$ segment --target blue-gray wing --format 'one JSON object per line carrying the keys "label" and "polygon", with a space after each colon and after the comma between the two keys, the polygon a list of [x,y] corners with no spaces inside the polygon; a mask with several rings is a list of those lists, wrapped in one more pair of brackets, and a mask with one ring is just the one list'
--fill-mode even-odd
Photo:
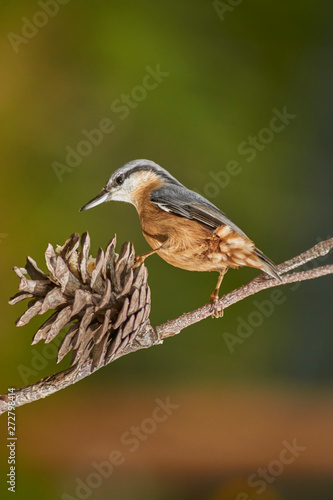
{"label": "blue-gray wing", "polygon": [[200,195],[182,186],[172,185],[168,185],[153,191],[150,196],[150,200],[161,209],[167,212],[199,222],[212,229],[215,229],[220,226],[226,224],[240,234],[246,236],[244,232],[235,224],[220,210],[206,199]]}

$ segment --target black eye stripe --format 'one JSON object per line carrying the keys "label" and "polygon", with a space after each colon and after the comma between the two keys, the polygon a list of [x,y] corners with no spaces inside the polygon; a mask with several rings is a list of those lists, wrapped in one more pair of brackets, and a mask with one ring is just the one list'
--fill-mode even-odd
{"label": "black eye stripe", "polygon": [[119,176],[115,179],[117,184],[119,185],[123,184],[124,180],[124,176],[121,175]]}

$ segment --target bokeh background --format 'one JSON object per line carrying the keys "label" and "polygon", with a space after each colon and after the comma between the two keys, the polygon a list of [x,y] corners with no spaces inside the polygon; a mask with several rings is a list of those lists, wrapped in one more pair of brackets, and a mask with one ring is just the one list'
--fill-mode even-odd
{"label": "bokeh background", "polygon": [[[116,233],[119,243],[131,239],[138,253],[148,251],[133,206],[113,202],[80,214],[79,208],[98,193],[114,169],[132,159],[149,158],[161,164],[187,186],[207,196],[245,230],[266,254],[278,264],[332,235],[332,1],[247,2],[163,1],[91,2],[84,0],[29,2],[19,0],[2,6],[0,47],[1,61],[0,95],[1,189],[0,257],[1,261],[1,392],[34,382],[69,365],[69,358],[56,366],[55,347],[30,346],[31,338],[42,318],[19,330],[13,324],[26,305],[9,306],[6,301],[16,291],[18,280],[11,267],[24,265],[26,255],[33,256],[44,270],[44,252],[48,242],[61,245],[72,232],[90,231],[94,253]],[[258,307],[251,298],[227,310],[222,320],[205,320],[159,346],[121,359],[83,381],[47,399],[17,409],[17,499],[62,498],[127,499],[283,500],[333,498],[332,452],[333,393],[332,279],[328,277],[284,288],[281,301],[231,353],[226,342],[226,333],[236,335],[241,320],[248,324]],[[152,324],[159,324],[206,303],[217,276],[176,270],[155,256],[147,260],[152,297]],[[82,131],[96,129],[105,117],[113,122],[113,130],[72,168],[60,173],[54,162],[64,163],[68,147],[76,149],[85,136]],[[145,434],[134,452],[122,440],[123,434],[142,424],[146,430],[158,398],[180,406],[163,422]],[[99,483],[93,463],[105,461],[113,450],[120,450],[125,461]],[[1,499],[8,494],[5,482],[8,471],[6,440],[7,419],[1,417]],[[257,275],[253,269],[230,271],[222,284],[225,293]],[[266,130],[276,109],[282,112],[284,107],[295,117],[272,137]],[[295,442],[302,448],[292,463],[280,466],[279,457],[286,443]],[[253,161],[237,148],[259,134],[267,143],[260,142]],[[154,89],[140,90],[149,67],[164,74]],[[248,482],[250,476],[267,467],[271,472],[263,487]],[[241,172],[225,180],[226,167],[233,159]],[[125,95],[131,96],[127,111],[118,108]],[[255,299],[272,301],[269,290]],[[92,486],[75,491],[80,481]]]}

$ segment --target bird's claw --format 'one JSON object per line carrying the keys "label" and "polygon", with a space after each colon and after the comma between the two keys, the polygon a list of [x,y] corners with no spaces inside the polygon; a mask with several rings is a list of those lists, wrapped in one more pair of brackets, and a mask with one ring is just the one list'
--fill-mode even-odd
{"label": "bird's claw", "polygon": [[223,307],[219,304],[218,303],[219,297],[214,292],[210,297],[210,301],[212,310],[212,314],[211,317],[214,318],[219,318],[223,317],[224,312]]}
{"label": "bird's claw", "polygon": [[137,256],[136,255],[134,262],[134,266],[133,264],[132,269],[134,269],[138,267],[143,263],[144,263],[145,258],[141,255]]}
{"label": "bird's claw", "polygon": [[224,311],[222,307],[215,303],[213,303],[212,306],[212,316],[211,314],[212,319],[216,318],[220,318],[223,317],[224,313]]}

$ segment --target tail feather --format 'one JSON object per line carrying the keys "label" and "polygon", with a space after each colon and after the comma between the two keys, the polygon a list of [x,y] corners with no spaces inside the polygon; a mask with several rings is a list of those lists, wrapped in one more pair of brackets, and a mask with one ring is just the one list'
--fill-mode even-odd
{"label": "tail feather", "polygon": [[268,274],[281,282],[282,280],[279,274],[275,265],[267,256],[262,253],[259,249],[255,248],[255,253],[262,261],[263,262],[262,269]]}

